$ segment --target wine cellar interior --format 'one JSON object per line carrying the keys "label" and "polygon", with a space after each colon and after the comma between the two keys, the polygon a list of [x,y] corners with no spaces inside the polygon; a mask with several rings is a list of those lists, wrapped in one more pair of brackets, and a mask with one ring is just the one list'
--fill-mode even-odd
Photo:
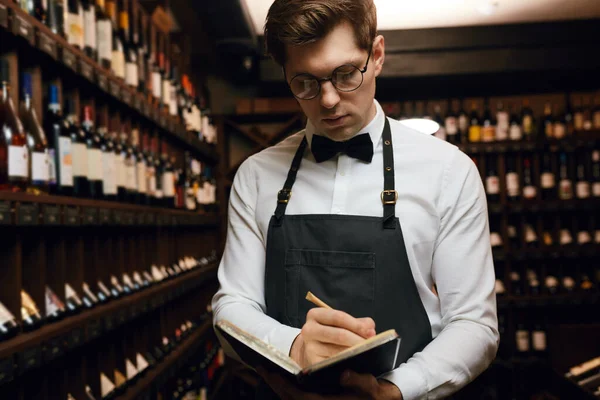
{"label": "wine cellar interior", "polygon": [[[213,330],[211,299],[218,289],[217,271],[225,243],[229,194],[236,171],[245,159],[303,129],[307,122],[277,66],[264,53],[262,33],[255,34],[238,1],[225,1],[211,8],[202,2],[158,0],[0,0],[0,231],[0,400],[108,399],[254,399],[259,377],[255,372],[225,355]],[[458,147],[475,162],[486,192],[495,273],[500,347],[492,366],[456,396],[465,399],[600,399],[600,58],[600,3],[594,3],[585,19],[381,31],[386,38],[386,64],[377,84],[376,97],[388,117],[408,123]],[[238,28],[225,29],[229,17]]]}

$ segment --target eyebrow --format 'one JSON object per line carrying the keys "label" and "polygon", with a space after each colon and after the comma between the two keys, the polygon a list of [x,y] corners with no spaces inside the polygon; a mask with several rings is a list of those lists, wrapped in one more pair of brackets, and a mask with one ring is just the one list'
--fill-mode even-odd
{"label": "eyebrow", "polygon": [[[300,72],[296,72],[290,75],[290,77],[294,77],[300,75],[309,75],[314,77],[318,77],[317,75],[313,74],[303,71],[298,71]],[[331,70],[331,72],[340,67],[344,65],[352,65],[357,66],[356,62],[354,62],[351,60],[340,64]]]}

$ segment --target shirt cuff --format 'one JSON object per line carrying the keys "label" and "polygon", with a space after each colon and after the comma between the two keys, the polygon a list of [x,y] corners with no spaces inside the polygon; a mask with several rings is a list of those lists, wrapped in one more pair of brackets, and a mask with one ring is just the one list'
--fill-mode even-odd
{"label": "shirt cuff", "polygon": [[402,364],[400,367],[388,373],[381,376],[380,378],[388,381],[396,385],[401,391],[403,400],[422,400],[427,398],[428,388],[427,390],[427,385],[424,375],[419,371],[417,366],[405,364]]}
{"label": "shirt cuff", "polygon": [[286,355],[289,355],[291,347],[294,341],[301,331],[301,329],[295,328],[285,325],[281,324],[279,327],[273,330],[268,334],[267,338],[267,342],[273,346]]}

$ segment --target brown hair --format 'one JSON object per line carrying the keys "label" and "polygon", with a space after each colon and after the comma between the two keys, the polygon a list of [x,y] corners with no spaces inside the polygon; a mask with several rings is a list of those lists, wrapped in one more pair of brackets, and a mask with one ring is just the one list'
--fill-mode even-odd
{"label": "brown hair", "polygon": [[275,0],[268,12],[264,33],[267,51],[277,63],[283,66],[286,61],[286,45],[302,45],[315,42],[324,37],[341,22],[346,21],[351,23],[354,28],[357,45],[364,50],[369,50],[375,38],[377,30],[377,19],[376,10],[373,0]]}

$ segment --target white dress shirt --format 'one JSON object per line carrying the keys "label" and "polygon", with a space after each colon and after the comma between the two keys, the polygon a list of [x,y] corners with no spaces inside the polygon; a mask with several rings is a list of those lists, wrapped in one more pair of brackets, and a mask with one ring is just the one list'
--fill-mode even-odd
{"label": "white dress shirt", "polygon": [[[493,261],[491,251],[485,194],[478,170],[470,158],[449,143],[411,129],[396,120],[390,120],[394,153],[395,183],[399,196],[396,206],[396,215],[400,220],[412,273],[431,325],[433,341],[398,368],[382,377],[399,386],[405,400],[442,398],[461,388],[488,367],[495,356],[499,339],[497,324]],[[214,320],[227,319],[287,354],[300,330],[282,324],[266,315],[264,277],[268,225],[277,205],[277,194],[282,188],[295,153],[305,134],[310,145],[314,128],[309,122],[304,130],[249,158],[240,166],[233,183],[230,197],[227,242],[218,273],[220,288],[213,300]],[[382,135],[385,115],[376,101],[376,117],[358,134],[368,132],[374,144],[374,160],[368,164],[342,154],[317,165],[311,152],[306,151],[300,167],[286,214],[340,214],[381,217],[384,213],[379,193],[383,190],[383,172]],[[435,282],[438,296],[431,290]]]}

